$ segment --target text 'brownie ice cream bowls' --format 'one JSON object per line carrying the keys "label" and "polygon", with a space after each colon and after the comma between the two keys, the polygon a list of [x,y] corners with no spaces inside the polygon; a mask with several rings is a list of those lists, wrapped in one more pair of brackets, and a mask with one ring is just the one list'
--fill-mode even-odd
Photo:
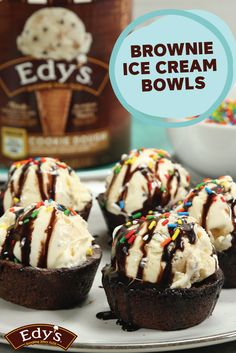
{"label": "text 'brownie ice cream bowls'", "polygon": [[0,219],[0,297],[6,300],[29,308],[50,310],[51,309],[61,309],[73,307],[80,303],[87,295],[92,285],[101,257],[101,250],[99,246],[94,244],[94,240],[88,231],[86,222],[76,212],[53,201],[41,201],[25,207],[11,207]]}
{"label": "text 'brownie ice cream bowls'", "polygon": [[[164,330],[175,330],[190,327],[200,323],[212,313],[220,293],[223,282],[223,275],[218,265],[217,255],[207,233],[193,218],[186,216],[182,213],[165,213],[161,215],[151,215],[130,222],[115,229],[113,235],[113,242],[111,256],[111,263],[104,268],[102,280],[112,315],[128,330],[134,330],[141,327]],[[102,318],[102,312],[97,317]]]}
{"label": "text 'brownie ice cream bowls'", "polygon": [[169,208],[185,197],[188,191],[190,183],[190,177],[187,171],[179,164],[172,161],[168,152],[161,150],[148,148],[148,149],[131,150],[130,154],[122,156],[120,161],[114,167],[106,182],[106,191],[98,196],[98,200],[103,213],[111,233],[116,226],[125,222],[130,218],[138,218],[141,214],[146,215],[150,210],[160,208]]}
{"label": "text 'brownie ice cream bowls'", "polygon": [[71,208],[77,212],[87,221],[92,204],[92,198],[91,194],[85,185],[80,180],[73,169],[63,162],[53,158],[38,158],[33,158],[13,163],[10,169],[8,180],[0,195],[0,210],[2,215],[7,209],[13,206],[20,206],[25,207],[34,202],[49,200],[53,200],[61,204],[67,208]]}

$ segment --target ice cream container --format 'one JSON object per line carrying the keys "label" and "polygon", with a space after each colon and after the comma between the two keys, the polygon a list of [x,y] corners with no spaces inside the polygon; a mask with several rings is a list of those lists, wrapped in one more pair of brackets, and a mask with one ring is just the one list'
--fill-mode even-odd
{"label": "ice cream container", "polygon": [[108,66],[111,52],[117,37],[130,20],[132,0],[23,0],[3,0],[0,4],[2,18],[0,28],[0,111],[1,145],[0,162],[2,166],[9,165],[11,161],[40,155],[57,157],[65,161],[74,168],[100,165],[116,161],[122,152],[129,149],[129,135],[130,119],[127,113],[116,99],[109,81]]}

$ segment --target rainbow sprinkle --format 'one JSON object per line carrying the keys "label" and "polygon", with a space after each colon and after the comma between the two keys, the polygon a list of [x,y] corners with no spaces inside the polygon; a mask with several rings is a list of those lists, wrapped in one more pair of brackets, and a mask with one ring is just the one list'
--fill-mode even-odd
{"label": "rainbow sprinkle", "polygon": [[132,219],[136,219],[141,217],[142,215],[142,213],[140,212],[135,213],[133,216],[132,214]]}
{"label": "rainbow sprinkle", "polygon": [[156,226],[157,222],[154,220],[149,224],[148,229],[151,230]]}
{"label": "rainbow sprinkle", "polygon": [[205,186],[205,190],[209,195],[214,194],[214,190],[213,192],[210,188],[206,187]]}
{"label": "rainbow sprinkle", "polygon": [[223,125],[236,125],[236,100],[232,100],[228,99],[224,101],[221,104],[212,114],[206,121],[208,123],[213,123]]}
{"label": "rainbow sprinkle", "polygon": [[189,212],[178,212],[178,215],[181,216],[189,216]]}
{"label": "rainbow sprinkle", "polygon": [[180,233],[180,229],[178,228],[177,228],[174,233],[171,239],[174,241],[175,239],[176,241],[176,239]]}

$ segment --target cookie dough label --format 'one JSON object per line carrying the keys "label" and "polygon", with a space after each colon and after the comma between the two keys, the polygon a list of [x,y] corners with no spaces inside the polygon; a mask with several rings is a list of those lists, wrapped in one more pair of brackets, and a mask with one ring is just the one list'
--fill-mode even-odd
{"label": "cookie dough label", "polygon": [[3,155],[12,159],[20,159],[26,157],[26,156],[28,152],[28,140],[27,133],[25,129],[14,128],[6,127],[2,127],[1,130],[1,137],[2,147],[1,145],[2,153]]}
{"label": "cookie dough label", "polygon": [[[113,50],[110,68],[110,75],[113,87],[120,101],[134,116],[150,118],[162,125],[171,126],[193,124],[204,119],[218,106],[228,93],[234,80],[235,63],[233,61],[236,52],[235,40],[226,25],[218,18],[209,13],[198,11],[161,10],[144,16],[131,23],[120,36]],[[141,23],[147,25],[140,28]]]}
{"label": "cookie dough label", "polygon": [[16,350],[26,346],[37,345],[47,345],[60,347],[64,350],[68,350],[74,341],[77,337],[77,335],[70,331],[62,327],[48,324],[31,324],[33,325],[28,325],[20,327],[10,332],[5,336],[6,340],[10,343],[12,347]]}

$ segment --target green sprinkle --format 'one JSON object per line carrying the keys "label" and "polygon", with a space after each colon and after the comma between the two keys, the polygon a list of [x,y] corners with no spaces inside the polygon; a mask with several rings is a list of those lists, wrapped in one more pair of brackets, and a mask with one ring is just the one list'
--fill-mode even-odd
{"label": "green sprinkle", "polygon": [[154,215],[149,215],[146,217],[148,221],[149,220],[156,218],[155,217]]}
{"label": "green sprinkle", "polygon": [[142,213],[141,212],[137,212],[139,213],[134,213],[136,214],[132,215],[132,219],[136,219],[141,217],[142,215]]}
{"label": "green sprinkle", "polygon": [[125,237],[122,237],[119,242],[123,244],[124,242],[125,244],[126,238]]}
{"label": "green sprinkle", "polygon": [[172,176],[174,173],[174,171],[172,170],[168,170],[168,174]]}
{"label": "green sprinkle", "polygon": [[196,187],[198,189],[205,185],[205,182],[201,182],[203,183],[199,183]]}
{"label": "green sprinkle", "polygon": [[117,166],[114,170],[114,173],[117,174],[120,172],[121,168],[121,166]]}
{"label": "green sprinkle", "polygon": [[38,216],[39,212],[39,210],[34,211],[31,215],[31,218],[36,218]]}
{"label": "green sprinkle", "polygon": [[64,212],[64,213],[67,217],[70,213],[70,210],[66,209]]}
{"label": "green sprinkle", "polygon": [[31,220],[27,219],[26,219],[22,222],[25,224],[29,222]]}
{"label": "green sprinkle", "polygon": [[162,186],[161,185],[160,190],[163,192],[165,192],[165,188]]}

